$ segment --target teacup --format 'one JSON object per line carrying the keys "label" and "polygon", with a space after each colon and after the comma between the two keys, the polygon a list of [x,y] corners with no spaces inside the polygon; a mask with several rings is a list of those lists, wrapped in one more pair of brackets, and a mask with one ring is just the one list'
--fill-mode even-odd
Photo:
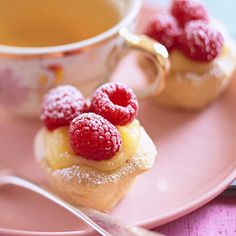
{"label": "teacup", "polygon": [[[71,84],[79,88],[85,96],[89,96],[94,89],[101,84],[109,80],[112,72],[127,48],[136,49],[146,53],[150,58],[157,69],[157,76],[148,83],[142,90],[136,91],[139,97],[145,97],[162,90],[167,64],[168,53],[165,47],[145,36],[133,34],[129,30],[133,29],[135,20],[141,8],[142,0],[109,0],[112,5],[119,14],[119,18],[117,22],[108,29],[94,36],[78,41],[61,44],[59,38],[59,44],[46,46],[37,45],[37,37],[35,45],[25,43],[19,37],[20,46],[6,43],[2,43],[0,33],[0,106],[7,110],[19,115],[30,116],[35,116],[39,110],[39,106],[42,96],[47,90],[60,84]],[[19,1],[0,0],[2,13],[7,13],[10,8],[15,9],[14,18],[17,13],[19,15],[14,19],[10,18],[13,24],[13,32],[15,27],[21,29],[31,24],[39,19],[44,19],[44,25],[48,23],[49,33],[52,24],[51,19],[57,18],[51,15],[50,9],[54,9],[52,0],[48,1],[37,1],[38,6],[33,5],[36,1],[25,0]],[[70,12],[76,12],[74,4],[67,7],[67,16],[60,16],[62,19],[60,24],[68,21],[68,16]],[[24,23],[23,27],[18,25],[24,12],[31,12],[29,19],[23,17]],[[24,32],[17,33],[24,38],[34,36],[31,30],[37,30],[33,27],[29,30],[28,35]],[[67,27],[61,29],[60,33],[68,34],[66,30],[72,24],[69,22]],[[72,1],[63,0],[59,2],[67,3]],[[44,10],[44,6],[49,9],[45,14]],[[80,24],[80,22],[74,22],[74,24]],[[39,38],[44,39],[41,34]],[[95,0],[98,1],[108,1],[106,0]],[[14,1],[18,6],[13,5]],[[0,15],[0,24],[2,23]],[[89,0],[81,0],[85,2]],[[51,6],[47,6],[50,2]],[[29,9],[32,7],[36,9]]]}

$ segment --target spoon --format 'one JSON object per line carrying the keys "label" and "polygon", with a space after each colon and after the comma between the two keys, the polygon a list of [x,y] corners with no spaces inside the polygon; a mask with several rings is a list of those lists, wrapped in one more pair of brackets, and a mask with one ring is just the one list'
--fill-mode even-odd
{"label": "spoon", "polygon": [[119,220],[111,217],[111,216],[93,209],[82,207],[78,208],[71,205],[49,191],[41,187],[30,181],[20,177],[13,174],[10,170],[0,166],[0,186],[9,185],[15,185],[27,189],[40,195],[48,199],[53,202],[62,207],[80,219],[88,225],[92,227],[98,233],[103,236],[111,236],[115,235],[126,236],[161,236],[162,234],[146,230],[139,227],[133,226]]}

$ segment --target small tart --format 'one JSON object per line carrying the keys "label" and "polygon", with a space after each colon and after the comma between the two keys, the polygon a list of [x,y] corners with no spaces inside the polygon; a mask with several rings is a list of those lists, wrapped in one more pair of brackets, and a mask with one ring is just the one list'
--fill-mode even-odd
{"label": "small tart", "polygon": [[51,185],[64,199],[75,205],[81,205],[97,209],[103,211],[107,211],[113,208],[122,197],[127,193],[136,177],[138,175],[146,171],[152,167],[154,163],[156,154],[156,148],[152,141],[142,126],[140,129],[140,140],[137,148],[134,154],[121,166],[113,171],[107,172],[101,171],[85,165],[74,165],[56,170],[52,168],[47,161],[45,139],[45,133],[43,129],[40,130],[36,136],[34,146],[35,155],[42,168],[45,169],[48,174]]}
{"label": "small tart", "polygon": [[[94,92],[89,112],[76,105],[74,95],[81,92],[70,86],[60,86],[50,91],[45,96],[46,102],[43,103],[43,109],[41,113],[45,127],[40,129],[36,135],[34,141],[34,153],[38,162],[48,175],[51,186],[61,197],[72,204],[93,208],[103,211],[107,211],[114,207],[123,196],[127,193],[136,177],[153,166],[156,154],[156,148],[144,129],[135,118],[139,107],[137,99],[133,91],[125,85],[115,82],[111,82],[101,86]],[[81,114],[74,116],[74,108],[78,108],[78,110]],[[94,109],[94,113],[90,111]]]}
{"label": "small tart", "polygon": [[175,108],[186,110],[192,110],[201,109],[216,99],[225,89],[231,80],[235,76],[236,62],[236,47],[235,43],[227,32],[225,31],[223,26],[218,22],[215,19],[211,24],[222,33],[224,40],[224,45],[221,54],[211,62],[201,62],[193,60],[186,56],[178,49],[171,51],[170,56],[170,63],[171,65],[165,88],[160,95],[155,96],[155,100],[160,104],[166,107]]}

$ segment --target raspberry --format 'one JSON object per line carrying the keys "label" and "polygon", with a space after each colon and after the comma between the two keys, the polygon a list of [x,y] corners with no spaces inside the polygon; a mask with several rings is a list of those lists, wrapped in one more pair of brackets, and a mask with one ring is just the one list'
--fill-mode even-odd
{"label": "raspberry", "polygon": [[43,98],[41,106],[41,113],[40,117],[41,119],[49,130],[52,130],[62,126],[68,126],[72,120],[77,116],[83,112],[86,107],[86,102],[82,95],[75,87],[68,85],[62,85],[50,90]]}
{"label": "raspberry", "polygon": [[92,97],[91,104],[91,111],[100,115],[109,120],[112,124],[117,125],[125,125],[132,122],[136,116],[138,111],[138,102],[136,97],[132,89],[128,88],[123,84],[115,82],[111,82],[103,85],[96,90]]}
{"label": "raspberry", "polygon": [[173,16],[166,14],[159,14],[152,18],[147,27],[145,31],[145,34],[152,38],[161,43],[169,50],[171,50],[176,44],[181,31],[176,20]]}
{"label": "raspberry", "polygon": [[78,116],[74,119],[72,121],[69,128],[69,135],[72,148],[76,155],[83,157],[87,159],[98,161],[110,159],[119,149],[121,145],[121,138],[117,128],[108,121],[101,116],[93,113],[86,113]]}
{"label": "raspberry", "polygon": [[181,26],[184,26],[187,22],[195,20],[201,20],[207,22],[208,22],[208,14],[204,6],[197,2],[193,0],[175,0],[173,1],[172,2],[171,8],[170,10],[172,14],[177,20]]}
{"label": "raspberry", "polygon": [[181,44],[183,44],[181,46],[184,52],[190,57],[196,60],[205,61],[211,61],[219,55],[221,51],[223,44],[223,38],[221,34],[217,31],[213,29],[208,25],[201,21],[194,21],[190,22],[186,25]]}

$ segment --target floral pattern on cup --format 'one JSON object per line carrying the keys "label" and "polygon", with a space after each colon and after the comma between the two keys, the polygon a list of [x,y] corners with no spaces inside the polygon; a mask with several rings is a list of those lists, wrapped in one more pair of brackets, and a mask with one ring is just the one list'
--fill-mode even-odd
{"label": "floral pattern on cup", "polygon": [[24,81],[19,75],[15,74],[15,72],[8,68],[5,68],[0,70],[0,105],[3,106],[11,107],[18,106],[25,102],[27,99],[27,95],[28,97],[29,89],[21,82]]}
{"label": "floral pattern on cup", "polygon": [[55,84],[54,83],[55,86],[60,84],[62,81],[64,76],[64,72],[63,67],[58,64],[50,64],[52,65],[48,65],[47,68],[48,70],[54,74],[54,82]]}
{"label": "floral pattern on cup", "polygon": [[60,84],[61,84],[62,81],[64,76],[64,72],[63,67],[57,64],[50,64],[52,65],[48,65],[43,68],[44,73],[41,74],[38,79],[38,85],[39,89],[49,89]]}

